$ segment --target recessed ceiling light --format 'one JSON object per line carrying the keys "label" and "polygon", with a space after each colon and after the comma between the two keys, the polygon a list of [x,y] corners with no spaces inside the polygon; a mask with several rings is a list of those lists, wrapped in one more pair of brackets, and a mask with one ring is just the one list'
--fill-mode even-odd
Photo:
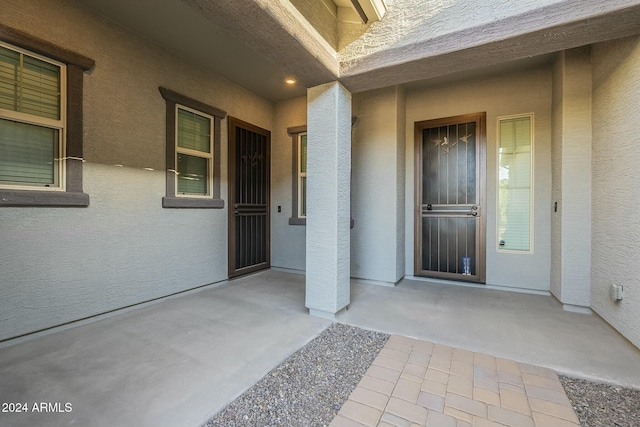
{"label": "recessed ceiling light", "polygon": [[293,78],[289,77],[284,80],[286,84],[290,85],[294,85],[296,82],[297,81]]}

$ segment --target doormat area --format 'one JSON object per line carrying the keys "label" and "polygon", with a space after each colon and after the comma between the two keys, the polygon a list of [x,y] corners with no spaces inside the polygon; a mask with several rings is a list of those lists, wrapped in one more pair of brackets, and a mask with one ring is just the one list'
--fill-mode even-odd
{"label": "doormat area", "polygon": [[326,329],[317,337],[267,374],[251,388],[204,424],[204,427],[261,426],[328,426],[331,422],[383,347],[390,335],[335,323]]}

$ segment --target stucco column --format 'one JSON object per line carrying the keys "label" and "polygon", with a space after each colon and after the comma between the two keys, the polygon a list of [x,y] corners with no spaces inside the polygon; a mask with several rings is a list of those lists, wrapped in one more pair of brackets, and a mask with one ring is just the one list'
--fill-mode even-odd
{"label": "stucco column", "polygon": [[332,82],[308,89],[307,122],[308,145],[307,164],[307,209],[306,232],[306,306],[312,315],[331,318],[350,303],[350,181],[351,159],[351,94],[339,82]]}

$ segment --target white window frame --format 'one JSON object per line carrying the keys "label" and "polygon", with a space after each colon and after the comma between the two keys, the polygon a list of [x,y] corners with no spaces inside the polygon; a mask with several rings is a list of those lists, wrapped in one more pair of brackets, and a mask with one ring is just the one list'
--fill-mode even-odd
{"label": "white window frame", "polygon": [[[534,181],[535,159],[535,128],[534,113],[525,113],[523,114],[518,114],[498,117],[496,129],[497,138],[496,149],[496,214],[496,251],[500,253],[523,254],[534,254]],[[500,246],[500,152],[501,144],[500,125],[501,121],[506,120],[515,119],[529,117],[530,121],[530,137],[531,145],[530,152],[529,201],[529,250],[505,249]]]}
{"label": "white window frame", "polygon": [[[175,115],[175,163],[176,167],[175,174],[175,197],[210,199],[213,197],[214,164],[214,146],[215,122],[214,117],[201,111],[191,108],[181,104],[176,104]],[[179,146],[179,142],[178,135],[179,131],[178,126],[178,115],[180,109],[191,112],[205,118],[209,119],[210,123],[209,148],[209,154],[202,151],[184,148]],[[178,190],[178,180],[179,176],[178,167],[178,154],[183,154],[207,159],[207,193],[203,195],[188,193],[180,193]]]}
{"label": "white window frame", "polygon": [[[302,151],[301,146],[302,140],[302,136],[308,136],[306,131],[297,134],[298,153],[297,154],[297,169],[298,191],[298,206],[297,208],[298,218],[307,218],[306,213],[303,214],[303,207],[306,201],[303,197],[304,193],[303,194],[302,178],[307,178],[306,165],[305,166],[305,172],[301,172],[302,158]],[[308,138],[307,143],[308,145]]]}
{"label": "white window frame", "polygon": [[65,165],[66,155],[66,129],[67,119],[66,115],[67,109],[67,87],[66,64],[60,62],[47,57],[19,47],[0,41],[0,46],[19,53],[22,55],[27,55],[60,68],[60,119],[56,120],[6,109],[0,108],[0,119],[5,119],[22,123],[40,126],[52,129],[58,130],[58,158],[54,158],[54,184],[32,184],[8,183],[0,181],[0,188],[4,189],[13,190],[66,191],[66,169]]}

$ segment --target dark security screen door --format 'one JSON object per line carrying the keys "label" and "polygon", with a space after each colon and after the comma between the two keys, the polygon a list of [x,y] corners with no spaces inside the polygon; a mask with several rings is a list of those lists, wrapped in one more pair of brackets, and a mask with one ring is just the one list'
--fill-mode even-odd
{"label": "dark security screen door", "polygon": [[229,117],[229,222],[229,277],[235,276],[270,267],[270,227],[269,205],[270,189],[270,132],[232,117]]}
{"label": "dark security screen door", "polygon": [[484,202],[485,152],[485,112],[469,115],[419,122],[415,123],[416,149],[416,196],[415,275],[437,278],[481,282],[485,282],[485,225]]}

